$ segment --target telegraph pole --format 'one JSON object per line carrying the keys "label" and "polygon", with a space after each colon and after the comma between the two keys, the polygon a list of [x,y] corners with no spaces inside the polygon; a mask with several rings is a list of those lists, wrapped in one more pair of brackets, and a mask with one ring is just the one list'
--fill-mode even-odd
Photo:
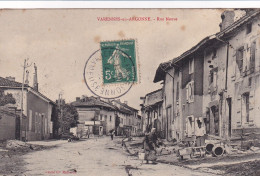
{"label": "telegraph pole", "polygon": [[[29,67],[31,66],[31,64],[29,65],[28,62],[29,58],[28,58],[24,60],[23,71],[23,78],[22,85],[21,100],[21,112],[20,117],[21,115],[20,120],[20,138],[22,141],[22,130],[23,114],[23,98],[24,84],[25,70]],[[27,129],[27,121],[25,121],[25,141],[28,139],[26,139],[27,137],[27,133],[26,135]]]}

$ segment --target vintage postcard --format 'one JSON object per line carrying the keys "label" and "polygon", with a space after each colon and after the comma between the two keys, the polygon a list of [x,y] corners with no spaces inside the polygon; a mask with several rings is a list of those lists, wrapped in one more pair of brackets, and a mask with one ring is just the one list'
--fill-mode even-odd
{"label": "vintage postcard", "polygon": [[233,176],[260,176],[260,9],[255,8],[167,9],[87,9],[39,9],[1,9],[0,14],[0,166],[0,175],[32,176],[37,175],[57,176],[62,175],[97,176],[171,176],[175,175],[196,176],[226,175]]}

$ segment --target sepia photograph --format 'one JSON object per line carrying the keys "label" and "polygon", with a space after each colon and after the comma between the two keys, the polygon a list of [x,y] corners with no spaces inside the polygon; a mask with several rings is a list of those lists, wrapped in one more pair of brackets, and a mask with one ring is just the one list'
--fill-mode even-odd
{"label": "sepia photograph", "polygon": [[260,176],[260,86],[260,32],[260,9],[256,8],[100,8],[31,8],[19,9],[0,9],[0,176],[52,176],[67,175],[90,176],[214,176],[218,175],[233,176]]}

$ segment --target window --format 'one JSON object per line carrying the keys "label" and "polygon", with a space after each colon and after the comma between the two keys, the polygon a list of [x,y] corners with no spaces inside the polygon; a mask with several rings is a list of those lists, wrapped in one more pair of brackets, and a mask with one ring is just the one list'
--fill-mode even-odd
{"label": "window", "polygon": [[214,79],[214,72],[212,71],[210,71],[209,82],[211,85],[213,83]]}
{"label": "window", "polygon": [[39,113],[35,112],[35,133],[39,132],[38,131],[38,114]]}
{"label": "window", "polygon": [[110,123],[112,120],[112,116],[110,114]]}
{"label": "window", "polygon": [[107,115],[105,115],[104,118],[105,118],[104,121],[107,122]]}
{"label": "window", "polygon": [[32,110],[29,110],[29,131],[33,130],[32,129]]}
{"label": "window", "polygon": [[212,54],[212,59],[216,58],[217,56],[217,51],[214,47]]}
{"label": "window", "polygon": [[251,33],[252,29],[252,23],[248,23],[246,26],[246,34],[247,34]]}
{"label": "window", "polygon": [[102,121],[102,117],[103,115],[101,113],[100,117],[100,121]]}
{"label": "window", "polygon": [[195,127],[194,129],[195,126],[194,121],[194,117],[192,116],[188,116],[186,119],[186,133],[188,137],[191,137],[195,132]]}
{"label": "window", "polygon": [[250,52],[250,59],[249,63],[250,61],[249,65],[249,69],[250,73],[253,73],[255,69],[255,60],[256,46],[256,41],[255,41],[251,43]]}
{"label": "window", "polygon": [[188,103],[194,102],[194,82],[193,81],[189,83],[188,83],[186,87],[186,99]]}
{"label": "window", "polygon": [[177,85],[176,94],[176,102],[180,101],[179,100],[179,82],[177,82],[177,83],[176,87]]}
{"label": "window", "polygon": [[237,48],[236,57],[236,61],[238,68],[240,72],[240,74],[242,74],[243,66],[243,60],[244,50],[244,46],[240,47],[238,50]]}
{"label": "window", "polygon": [[212,87],[212,89],[213,87],[215,92],[217,88],[217,77],[218,67],[217,67],[215,68],[211,70],[210,69],[209,81],[209,85],[213,86]]}
{"label": "window", "polygon": [[189,74],[192,74],[194,71],[194,59],[193,58],[189,60]]}
{"label": "window", "polygon": [[243,111],[244,109],[244,113],[243,114],[245,118],[245,122],[249,122],[249,93],[244,93],[243,96],[243,103],[244,107],[242,109],[242,113]]}

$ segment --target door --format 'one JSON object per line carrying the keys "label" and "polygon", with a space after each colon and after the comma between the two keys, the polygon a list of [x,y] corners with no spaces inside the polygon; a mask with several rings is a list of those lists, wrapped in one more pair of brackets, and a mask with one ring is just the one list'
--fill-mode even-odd
{"label": "door", "polygon": [[168,107],[166,110],[166,121],[167,119],[166,128],[166,135],[168,141],[171,137],[171,107]]}
{"label": "door", "polygon": [[213,121],[214,125],[213,124],[214,129],[212,129],[214,135],[219,136],[219,115],[218,106],[212,106],[211,108]]}
{"label": "door", "polygon": [[15,123],[16,121],[15,135],[15,139],[20,140],[20,117],[18,116],[17,115],[16,119]]}
{"label": "door", "polygon": [[232,119],[231,120],[232,114],[232,99],[231,98],[227,98],[228,110],[229,114],[228,112],[228,136],[231,137],[231,129],[232,131],[231,127],[232,129],[231,125]]}
{"label": "door", "polygon": [[102,136],[103,134],[103,126],[100,126],[99,129],[99,135]]}

